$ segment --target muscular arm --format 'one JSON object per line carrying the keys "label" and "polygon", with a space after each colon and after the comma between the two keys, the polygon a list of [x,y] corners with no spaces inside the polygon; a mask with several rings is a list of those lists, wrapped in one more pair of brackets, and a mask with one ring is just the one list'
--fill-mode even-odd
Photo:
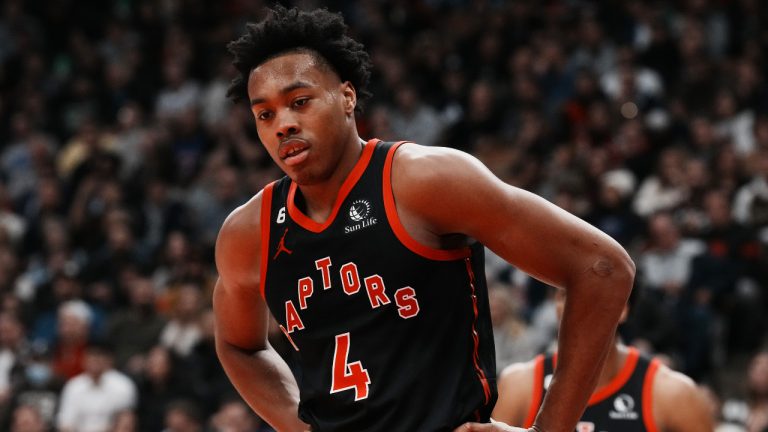
{"label": "muscular arm", "polygon": [[714,421],[703,393],[690,378],[680,373],[674,371],[662,365],[654,378],[653,395],[653,410],[656,423],[661,432],[702,432],[714,430]]}
{"label": "muscular arm", "polygon": [[634,265],[624,250],[608,236],[588,224],[529,192],[507,185],[495,177],[480,162],[468,155],[454,150],[405,145],[396,152],[392,180],[398,212],[407,230],[420,241],[439,245],[440,241],[454,234],[462,234],[480,241],[500,256],[527,273],[549,284],[567,290],[567,299],[559,337],[559,365],[535,423],[540,430],[548,432],[572,432],[595,386],[609,346],[613,343],[617,323],[630,291],[634,275]]}
{"label": "muscular arm", "polygon": [[309,429],[298,417],[299,390],[288,367],[268,343],[267,336],[269,312],[260,293],[260,220],[261,194],[248,203],[234,211],[225,222],[220,232],[216,246],[216,260],[219,276],[214,293],[213,302],[216,324],[216,349],[220,360],[230,380],[244,399],[255,412],[279,431],[301,431]]}

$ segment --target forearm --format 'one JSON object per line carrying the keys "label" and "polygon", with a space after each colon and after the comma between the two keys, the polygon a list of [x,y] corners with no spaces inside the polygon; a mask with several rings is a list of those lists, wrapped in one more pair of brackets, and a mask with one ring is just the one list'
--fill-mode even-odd
{"label": "forearm", "polygon": [[633,272],[619,269],[601,274],[590,269],[567,287],[567,298],[560,328],[558,343],[558,362],[556,371],[535,423],[542,432],[569,432],[573,431],[595,387],[610,346],[614,343],[617,324],[632,284]]}
{"label": "forearm", "polygon": [[217,340],[217,353],[227,375],[239,393],[252,409],[275,429],[281,432],[308,431],[309,427],[298,418],[299,389],[288,366],[271,347],[252,353],[240,349],[225,342]]}

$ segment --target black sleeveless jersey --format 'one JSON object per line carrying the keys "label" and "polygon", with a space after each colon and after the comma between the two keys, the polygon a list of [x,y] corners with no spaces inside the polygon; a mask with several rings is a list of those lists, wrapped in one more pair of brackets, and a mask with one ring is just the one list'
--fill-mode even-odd
{"label": "black sleeveless jersey", "polygon": [[[596,389],[589,401],[587,407],[576,428],[576,432],[658,432],[652,411],[652,400],[653,380],[660,364],[658,360],[651,360],[639,355],[638,350],[630,346],[624,365],[614,379],[606,385]],[[534,394],[525,425],[532,425],[550,381],[556,364],[556,356],[541,356],[536,357],[535,367]]]}
{"label": "black sleeveless jersey", "polygon": [[293,349],[287,359],[300,388],[299,417],[317,431],[449,431],[468,420],[487,422],[496,399],[495,359],[481,244],[455,250],[437,250],[421,244],[408,235],[397,216],[390,180],[393,154],[401,143],[394,144],[371,140],[363,148],[360,158],[343,184],[327,222],[318,224],[302,212],[300,190],[287,176],[265,187],[262,198],[262,294]]}

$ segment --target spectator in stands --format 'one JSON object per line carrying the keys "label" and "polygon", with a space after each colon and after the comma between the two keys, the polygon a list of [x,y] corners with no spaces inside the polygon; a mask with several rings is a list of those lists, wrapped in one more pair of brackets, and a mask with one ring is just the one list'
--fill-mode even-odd
{"label": "spectator in stands", "polygon": [[57,417],[57,427],[62,432],[100,432],[108,429],[112,423],[115,415],[123,410],[132,408],[136,404],[137,394],[136,386],[127,376],[113,368],[113,355],[111,346],[105,343],[90,343],[86,350],[84,361],[84,373],[78,375],[67,382],[63,389]]}
{"label": "spectator in stands", "polygon": [[185,400],[177,400],[169,405],[165,415],[165,428],[162,432],[200,432],[203,426],[201,420],[198,407],[192,402]]}
{"label": "spectator in stands", "polygon": [[164,423],[164,418],[166,411],[174,400],[190,395],[194,379],[181,366],[181,361],[166,348],[158,345],[149,350],[142,365],[143,370],[136,377],[138,385],[138,402],[136,412],[138,418],[139,430],[161,430]]}
{"label": "spectator in stands", "polygon": [[46,424],[41,415],[34,406],[28,405],[20,405],[13,410],[12,421],[10,427],[10,432],[45,432],[51,430]]}
{"label": "spectator in stands", "polygon": [[681,149],[671,148],[663,151],[660,155],[657,170],[653,175],[649,176],[641,183],[634,201],[634,209],[637,214],[643,217],[649,217],[659,211],[671,211],[684,202],[688,197],[688,191],[685,184],[685,167],[686,155]]}
{"label": "spectator in stands", "polygon": [[154,289],[151,280],[140,276],[129,281],[128,289],[129,303],[128,308],[117,311],[109,321],[107,333],[115,348],[115,354],[116,364],[122,369],[134,372],[140,370],[145,361],[145,354],[159,342],[161,333],[166,321],[156,312]]}
{"label": "spectator in stands", "polygon": [[162,330],[160,337],[161,344],[180,357],[185,358],[190,355],[194,347],[202,337],[202,330],[200,324],[200,317],[203,309],[202,288],[199,284],[191,281],[182,284],[178,290],[178,296],[170,319]]}
{"label": "spectator in stands", "polygon": [[536,355],[544,344],[545,341],[538,340],[525,321],[522,311],[522,292],[514,291],[512,287],[501,284],[491,285],[489,292],[489,302],[494,334],[494,343],[496,351],[496,366],[499,371],[511,363],[529,360]]}
{"label": "spectator in stands", "polygon": [[750,182],[738,189],[733,205],[733,216],[738,222],[758,230],[760,238],[763,243],[768,243],[768,149],[762,149],[754,154],[753,163],[753,176]]}
{"label": "spectator in stands", "polygon": [[218,411],[211,417],[210,428],[210,432],[257,432],[262,430],[267,426],[262,426],[261,422],[245,403],[240,400],[233,400],[223,403]]}

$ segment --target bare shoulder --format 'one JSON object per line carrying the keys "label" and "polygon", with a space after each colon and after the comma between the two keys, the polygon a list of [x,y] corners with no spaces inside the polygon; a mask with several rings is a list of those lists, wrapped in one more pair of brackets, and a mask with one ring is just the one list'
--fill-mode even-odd
{"label": "bare shoulder", "polygon": [[254,350],[265,348],[268,324],[268,313],[260,292],[261,264],[261,223],[262,191],[230,214],[222,225],[217,239],[215,255],[219,277],[214,290],[213,299],[213,306],[216,318],[216,328],[217,340],[244,349]]}
{"label": "bare shoulder", "polygon": [[527,362],[515,363],[509,365],[503,369],[499,376],[499,382],[511,383],[515,383],[525,379],[532,379],[535,373],[536,360],[532,360]]}
{"label": "bare shoulder", "polygon": [[246,202],[231,212],[223,224],[219,232],[216,244],[216,263],[219,274],[223,279],[240,279],[249,275],[253,275],[253,269],[258,269],[261,246],[261,211],[263,190]]}
{"label": "bare shoulder", "polygon": [[220,233],[220,238],[223,234],[226,237],[233,234],[247,234],[260,232],[261,221],[260,219],[263,190],[262,190],[245,203],[233,210],[224,221]]}
{"label": "bare shoulder", "polygon": [[485,203],[491,202],[502,193],[502,189],[511,188],[500,181],[478,160],[469,154],[453,149],[442,147],[431,147],[408,143],[399,147],[393,158],[391,179],[393,192],[398,206],[398,211],[402,211],[426,223],[432,232],[440,234],[459,233],[470,234],[471,227],[465,226],[467,222],[475,221],[475,217],[455,218],[456,213],[470,216],[469,212],[473,209],[481,210]]}
{"label": "bare shoulder", "polygon": [[674,432],[712,431],[714,427],[714,421],[704,393],[691,378],[661,364],[654,379],[653,392],[653,408],[657,425],[663,430]]}
{"label": "bare shoulder", "polygon": [[695,382],[689,377],[679,372],[675,371],[664,365],[660,365],[657,372],[654,383],[655,392],[655,397],[665,400],[672,401],[687,397],[695,397],[700,391]]}
{"label": "bare shoulder", "polygon": [[429,185],[433,182],[447,182],[464,176],[474,170],[484,170],[484,166],[481,162],[469,154],[455,149],[444,147],[424,146],[412,143],[407,143],[400,146],[395,153],[393,161],[393,180],[403,180],[414,186]]}

